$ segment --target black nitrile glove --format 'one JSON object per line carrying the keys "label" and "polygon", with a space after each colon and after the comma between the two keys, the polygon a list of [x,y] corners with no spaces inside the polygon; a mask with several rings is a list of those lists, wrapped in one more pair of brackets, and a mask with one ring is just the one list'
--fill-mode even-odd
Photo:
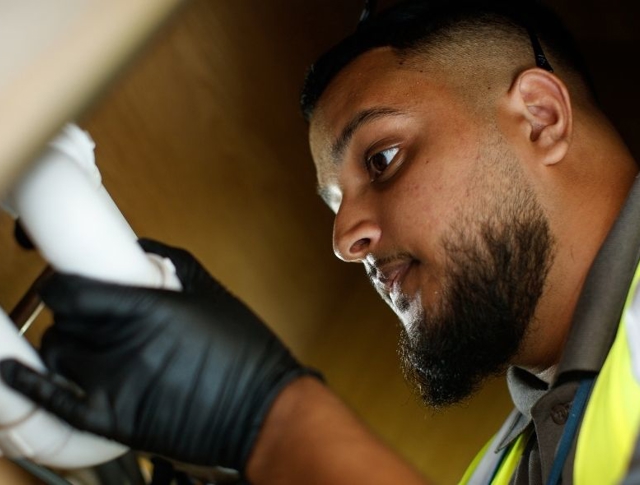
{"label": "black nitrile glove", "polygon": [[41,356],[52,373],[59,373],[81,387],[84,393],[62,386],[56,376],[38,374],[13,360],[0,363],[2,378],[11,386],[79,429],[108,437],[135,449],[198,465],[228,467],[243,471],[262,423],[274,399],[290,381],[302,375],[316,373],[301,366],[271,331],[250,310],[215,281],[188,252],[144,240],[144,250],[171,258],[183,285],[183,292],[111,285],[75,276],[55,274],[40,292],[45,302],[53,311],[55,324],[43,336]]}

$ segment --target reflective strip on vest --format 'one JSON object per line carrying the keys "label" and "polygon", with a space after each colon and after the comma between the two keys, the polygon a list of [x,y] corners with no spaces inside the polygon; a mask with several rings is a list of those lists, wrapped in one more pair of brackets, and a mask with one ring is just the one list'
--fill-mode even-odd
{"label": "reflective strip on vest", "polygon": [[594,387],[583,421],[578,439],[574,470],[574,483],[581,485],[612,484],[620,482],[625,476],[640,429],[640,382],[638,368],[640,357],[640,294],[638,290],[640,271],[637,270],[629,294],[615,340]]}
{"label": "reflective strip on vest", "polygon": [[[524,451],[531,433],[527,431],[520,434],[516,440],[508,447],[500,452],[496,453],[493,451],[497,445],[501,440],[503,434],[501,429],[482,449],[476,456],[468,468],[458,485],[507,485],[511,478]],[[508,418],[507,423],[512,420]]]}
{"label": "reflective strip on vest", "polygon": [[[638,283],[634,280],[636,287],[635,294],[632,303],[627,312],[625,323],[627,335],[633,373],[636,383],[640,384],[640,293],[638,290]],[[637,278],[640,273],[640,268],[636,276]]]}
{"label": "reflective strip on vest", "polygon": [[491,452],[495,446],[496,439],[494,438],[489,440],[477,454],[467,469],[464,475],[458,485],[479,485],[488,483],[493,475],[496,468],[502,459],[503,454],[507,450],[502,450],[502,452],[496,453]]}

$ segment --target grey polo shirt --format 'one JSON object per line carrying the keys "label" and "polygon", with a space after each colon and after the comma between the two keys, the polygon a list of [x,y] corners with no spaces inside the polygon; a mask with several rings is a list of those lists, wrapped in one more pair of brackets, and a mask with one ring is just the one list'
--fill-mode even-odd
{"label": "grey polo shirt", "polygon": [[[535,376],[519,368],[509,368],[507,379],[509,389],[516,408],[501,430],[502,436],[499,441],[498,450],[508,446],[524,429],[531,428],[532,436],[511,481],[515,485],[547,483],[556,451],[580,378],[599,373],[615,337],[623,308],[640,256],[640,183],[637,179],[617,220],[599,252],[587,277],[583,291],[579,299],[567,343],[553,384],[550,388]],[[575,441],[565,464],[562,475],[562,484],[573,484],[573,464],[575,456]],[[636,456],[640,448],[636,445]]]}

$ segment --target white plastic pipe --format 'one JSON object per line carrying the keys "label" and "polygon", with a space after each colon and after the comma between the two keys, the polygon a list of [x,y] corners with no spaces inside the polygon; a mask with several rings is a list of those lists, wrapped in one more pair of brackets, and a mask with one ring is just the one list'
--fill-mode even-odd
{"label": "white plastic pipe", "polygon": [[[160,287],[180,290],[180,284],[171,261],[144,253],[137,243],[136,236],[102,185],[99,173],[95,165],[92,139],[75,125],[67,125],[28,171],[11,189],[2,207],[19,219],[25,231],[42,254],[56,270],[118,283],[150,287]],[[0,451],[7,456],[25,458],[45,465],[63,468],[82,468],[109,461],[125,452],[126,448],[109,440],[76,430],[52,415],[41,409],[0,382]],[[0,359],[15,358],[39,370],[45,369],[36,352],[19,336],[15,327],[4,313],[0,312]]]}

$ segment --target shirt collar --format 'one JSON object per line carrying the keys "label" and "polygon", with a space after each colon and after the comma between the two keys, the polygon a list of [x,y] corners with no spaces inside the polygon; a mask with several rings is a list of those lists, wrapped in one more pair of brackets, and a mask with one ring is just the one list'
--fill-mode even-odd
{"label": "shirt collar", "polygon": [[515,367],[511,367],[507,373],[507,385],[517,412],[511,414],[503,426],[501,436],[495,441],[497,445],[496,452],[504,448],[509,445],[528,427],[532,420],[531,409],[536,402],[548,391],[548,385],[544,382],[532,374],[522,369]]}

